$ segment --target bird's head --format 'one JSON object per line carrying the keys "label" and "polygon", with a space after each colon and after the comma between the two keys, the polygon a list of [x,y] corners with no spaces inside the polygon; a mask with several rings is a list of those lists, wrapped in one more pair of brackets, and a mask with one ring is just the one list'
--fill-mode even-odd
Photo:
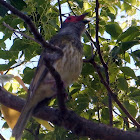
{"label": "bird's head", "polygon": [[85,13],[79,16],[71,16],[67,17],[65,21],[63,22],[66,23],[75,23],[84,22],[82,23],[87,24],[89,21],[83,18],[87,17],[85,16],[89,14],[87,13]]}
{"label": "bird's head", "polygon": [[62,29],[66,29],[68,33],[68,30],[71,30],[71,32],[74,32],[78,34],[78,36],[82,36],[81,35],[85,29],[85,25],[90,21],[85,19],[86,15],[88,15],[88,13],[85,13],[79,16],[71,16],[67,17],[65,21],[64,21],[62,25]]}

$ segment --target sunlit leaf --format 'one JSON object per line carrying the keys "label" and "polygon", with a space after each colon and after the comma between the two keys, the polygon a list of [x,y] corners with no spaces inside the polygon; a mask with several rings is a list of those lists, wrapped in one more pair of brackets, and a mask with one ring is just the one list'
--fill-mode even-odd
{"label": "sunlit leaf", "polygon": [[114,7],[112,6],[107,7],[109,8],[110,12],[114,14],[115,16],[116,12],[116,11]]}

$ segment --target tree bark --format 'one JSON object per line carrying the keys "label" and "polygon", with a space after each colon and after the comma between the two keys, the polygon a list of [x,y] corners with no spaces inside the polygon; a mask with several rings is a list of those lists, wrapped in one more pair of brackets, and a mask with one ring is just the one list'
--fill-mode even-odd
{"label": "tree bark", "polygon": [[[137,132],[123,131],[116,128],[113,128],[103,124],[99,124],[92,122],[94,121],[87,120],[77,115],[76,114],[76,113],[70,110],[68,110],[63,116],[61,113],[58,109],[53,108],[43,106],[45,107],[37,107],[34,112],[33,116],[48,121],[52,122],[55,126],[56,125],[63,127],[68,130],[70,130],[75,134],[79,136],[89,137],[90,138],[95,139],[114,140],[140,140],[140,133]],[[11,94],[9,92],[2,88],[0,88],[0,103],[6,106],[16,110],[20,112],[25,103],[25,100]]]}

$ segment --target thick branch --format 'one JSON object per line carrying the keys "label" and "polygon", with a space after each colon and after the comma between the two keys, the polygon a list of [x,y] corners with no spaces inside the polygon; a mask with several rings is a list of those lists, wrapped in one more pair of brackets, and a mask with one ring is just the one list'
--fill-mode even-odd
{"label": "thick branch", "polygon": [[[125,131],[120,130],[116,128],[112,128],[103,124],[98,124],[91,121],[85,119],[76,115],[73,111],[67,111],[66,115],[62,118],[60,111],[57,109],[46,107],[40,107],[42,108],[37,108],[34,113],[34,116],[40,118],[44,120],[49,121],[56,125],[63,127],[68,130],[70,130],[75,134],[79,136],[85,136],[89,137],[93,139],[115,140],[139,140],[140,138],[140,133]],[[5,90],[2,87],[0,90],[0,102],[5,105],[5,106],[10,107],[18,111],[21,111],[22,107],[24,106],[25,100],[22,99],[9,93]]]}

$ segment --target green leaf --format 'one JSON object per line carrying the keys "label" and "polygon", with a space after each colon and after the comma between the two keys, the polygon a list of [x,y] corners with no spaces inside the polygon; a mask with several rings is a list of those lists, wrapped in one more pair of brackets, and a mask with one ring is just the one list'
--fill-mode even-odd
{"label": "green leaf", "polygon": [[136,77],[136,76],[133,70],[129,67],[121,67],[120,70],[126,75],[131,77],[135,79]]}
{"label": "green leaf", "polygon": [[121,10],[124,11],[124,9],[127,13],[128,10],[131,10],[131,5],[128,4],[130,3],[126,3],[124,2],[121,6]]}
{"label": "green leaf", "polygon": [[101,114],[101,118],[102,122],[107,123],[109,122],[109,109],[107,108],[103,108]]}
{"label": "green leaf", "polygon": [[24,83],[30,84],[31,81],[34,75],[34,73],[35,69],[32,69],[28,67],[26,67],[23,72],[24,76],[23,79]]}
{"label": "green leaf", "polygon": [[116,12],[116,11],[114,7],[112,6],[107,7],[109,8],[110,12],[114,14],[115,16]]}
{"label": "green leaf", "polygon": [[130,93],[129,96],[130,97],[137,97],[135,98],[139,97],[140,99],[140,90],[138,89],[136,89],[136,90]]}
{"label": "green leaf", "polygon": [[0,16],[4,17],[8,10],[8,9],[1,5],[0,6]]}
{"label": "green leaf", "polygon": [[19,18],[16,18],[15,20],[14,18],[11,24],[12,27],[15,28],[16,28],[18,24],[23,23],[23,20]]}
{"label": "green leaf", "polygon": [[118,46],[120,46],[119,50],[120,49],[119,53],[123,53],[135,45],[139,44],[139,42],[140,41],[136,40],[135,41],[123,42]]}
{"label": "green leaf", "polygon": [[80,8],[83,8],[83,0],[76,0],[76,1],[79,5]]}
{"label": "green leaf", "polygon": [[140,86],[140,76],[138,76],[136,82],[137,85]]}
{"label": "green leaf", "polygon": [[119,38],[118,37],[122,32],[122,30],[118,23],[114,22],[110,22],[109,24],[105,26],[106,32],[110,34],[112,38],[113,37],[115,39]]}
{"label": "green leaf", "polygon": [[85,76],[94,72],[94,69],[92,65],[88,63],[84,63],[81,74],[84,76]]}
{"label": "green leaf", "polygon": [[13,59],[17,59],[18,53],[18,51],[6,51],[0,50],[0,58],[5,59],[10,59],[8,60]]}
{"label": "green leaf", "polygon": [[128,101],[124,101],[124,103],[123,103],[126,108],[131,115],[135,118],[137,113],[136,104],[137,103],[131,103]]}
{"label": "green leaf", "polygon": [[4,41],[3,40],[0,44],[0,48],[3,49],[7,48],[6,47],[6,45]]}
{"label": "green leaf", "polygon": [[130,62],[130,58],[129,53],[125,52],[125,56],[124,60],[128,62],[129,64]]}
{"label": "green leaf", "polygon": [[23,51],[25,55],[25,59],[28,61],[35,56],[40,54],[42,49],[40,48],[38,44],[26,39],[16,39],[14,42],[14,43],[10,49],[10,51],[17,51],[17,52],[22,50]]}
{"label": "green leaf", "polygon": [[122,90],[127,91],[128,87],[128,83],[127,83],[126,79],[121,77],[121,78],[118,79],[118,88]]}
{"label": "green leaf", "polygon": [[30,44],[28,42],[30,41],[23,39],[15,39],[11,48],[10,47],[10,51],[17,51],[26,50],[24,49],[29,48]]}
{"label": "green leaf", "polygon": [[140,34],[139,29],[137,26],[131,26],[133,27],[129,27],[126,31],[121,34],[120,35],[118,38],[117,42],[121,41],[125,42],[130,41],[132,40]]}
{"label": "green leaf", "polygon": [[16,63],[16,61],[14,60],[12,61],[11,61],[7,64],[1,64],[0,67],[0,71],[4,71],[9,69],[12,65]]}
{"label": "green leaf", "polygon": [[84,11],[89,10],[87,9],[91,8],[91,6],[89,2],[88,1],[84,1],[83,5]]}
{"label": "green leaf", "polygon": [[88,98],[87,94],[79,94],[77,97],[77,108],[76,108],[79,113],[83,112],[83,110],[87,108],[89,103],[89,96]]}
{"label": "green leaf", "polygon": [[84,49],[83,47],[84,54],[86,59],[91,58],[91,54],[92,54],[91,50],[91,46],[89,45],[84,44]]}
{"label": "green leaf", "polygon": [[23,8],[27,6],[25,2],[22,0],[17,0],[19,1],[15,0],[10,0],[11,5],[18,9],[18,10],[22,10]]}
{"label": "green leaf", "polygon": [[139,61],[140,57],[140,50],[137,50],[131,53],[132,56],[137,58]]}
{"label": "green leaf", "polygon": [[129,54],[132,56],[136,63],[135,64],[135,65],[140,67],[140,50],[137,50]]}

